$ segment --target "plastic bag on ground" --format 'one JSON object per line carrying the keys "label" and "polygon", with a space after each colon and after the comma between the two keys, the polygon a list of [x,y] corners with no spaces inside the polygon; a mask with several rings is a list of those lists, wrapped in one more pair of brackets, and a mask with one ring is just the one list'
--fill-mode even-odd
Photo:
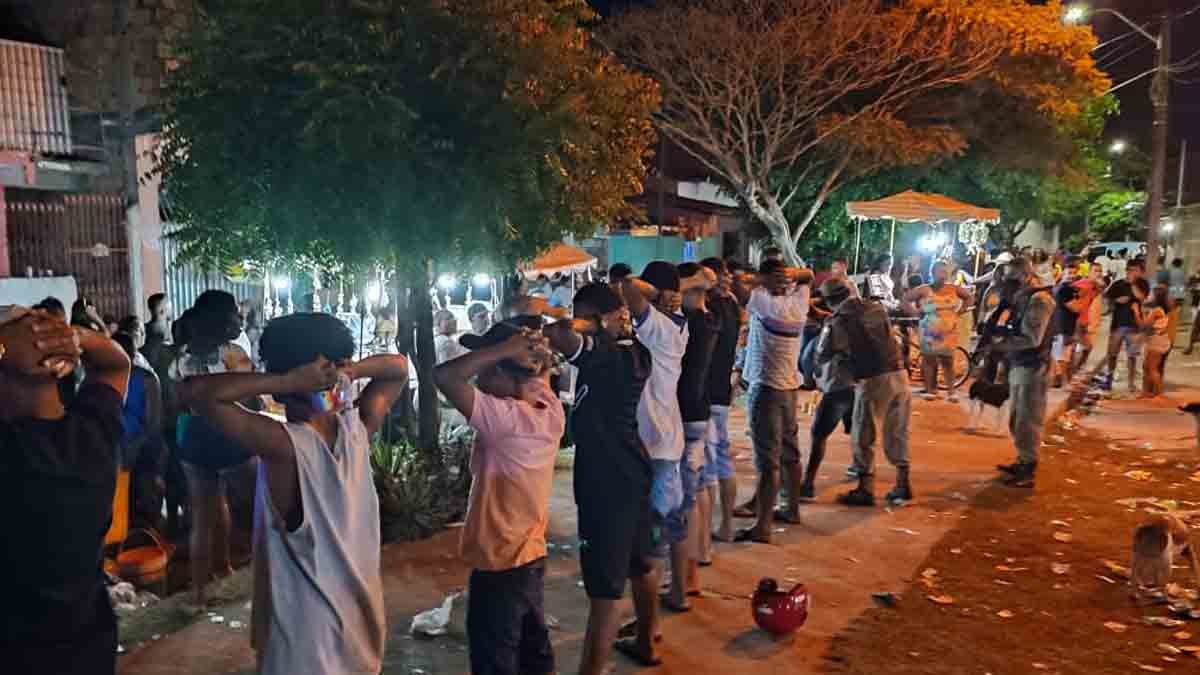
{"label": "plastic bag on ground", "polygon": [[446,597],[441,606],[420,613],[414,616],[410,628],[410,633],[415,635],[438,636],[446,633],[450,620],[453,603],[461,594],[456,593]]}

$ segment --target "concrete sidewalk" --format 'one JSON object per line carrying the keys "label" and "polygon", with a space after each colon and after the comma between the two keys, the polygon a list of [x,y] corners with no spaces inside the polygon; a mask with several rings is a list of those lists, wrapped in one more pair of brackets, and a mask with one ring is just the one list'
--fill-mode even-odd
{"label": "concrete sidewalk", "polygon": [[[871,604],[872,592],[904,590],[933,546],[962,519],[969,500],[993,479],[995,463],[1011,460],[1014,452],[1003,428],[976,435],[965,434],[966,407],[940,401],[915,403],[911,441],[916,502],[903,508],[854,510],[834,505],[834,495],[848,487],[841,481],[849,459],[848,437],[838,433],[831,439],[829,455],[818,485],[818,502],[804,508],[803,524],[775,533],[775,545],[719,545],[714,566],[701,570],[704,596],[695,600],[691,613],[666,615],[662,673],[819,673],[829,642]],[[462,590],[469,572],[456,557],[457,531],[446,531],[428,540],[384,547],[385,600],[389,615],[389,636],[384,674],[468,672],[463,603],[456,602],[450,634],[432,640],[411,638],[407,633],[413,614],[439,605],[446,595]],[[126,675],[252,674],[254,659],[248,643],[249,608],[241,604],[221,609],[222,624],[203,618],[176,634],[148,643],[120,659],[119,672]],[[576,523],[569,470],[556,475],[552,509],[550,562],[546,583],[546,608],[557,628],[552,635],[561,673],[577,670],[587,610],[576,557]],[[793,637],[776,641],[754,627],[748,597],[762,576],[772,576],[784,583],[805,582],[814,602],[808,624]],[[751,490],[754,474],[743,409],[737,408],[731,422],[742,496]],[[640,672],[627,659],[613,655],[613,673]],[[880,489],[886,489],[894,475],[881,456]],[[1051,406],[1061,405],[1065,394],[1054,392]],[[803,419],[802,435],[807,437],[807,419]]]}

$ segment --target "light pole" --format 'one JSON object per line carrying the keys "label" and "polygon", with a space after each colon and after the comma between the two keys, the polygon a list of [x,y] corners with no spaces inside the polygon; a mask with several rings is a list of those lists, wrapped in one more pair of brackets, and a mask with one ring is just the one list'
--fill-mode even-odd
{"label": "light pole", "polygon": [[1162,18],[1159,35],[1155,36],[1120,12],[1108,8],[1092,9],[1081,3],[1067,8],[1064,18],[1068,23],[1082,23],[1092,14],[1106,13],[1115,17],[1154,44],[1157,51],[1157,61],[1156,68],[1110,89],[1109,93],[1151,74],[1155,76],[1151,87],[1150,96],[1154,108],[1152,164],[1146,219],[1147,256],[1146,265],[1146,276],[1152,278],[1157,268],[1159,255],[1159,232],[1165,186],[1168,136],[1170,89],[1171,13],[1167,11]]}

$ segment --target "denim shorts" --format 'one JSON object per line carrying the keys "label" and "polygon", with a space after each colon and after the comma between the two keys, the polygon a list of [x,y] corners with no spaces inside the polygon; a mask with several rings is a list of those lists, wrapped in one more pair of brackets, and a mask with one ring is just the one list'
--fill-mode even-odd
{"label": "denim shorts", "polygon": [[710,408],[711,414],[708,426],[705,450],[706,460],[701,486],[717,485],[720,480],[734,478],[734,467],[731,451],[728,426],[730,407],[714,405]]}
{"label": "denim shorts", "polygon": [[[666,557],[670,545],[681,543],[687,539],[690,513],[694,506],[697,492],[700,487],[700,479],[703,471],[704,435],[699,433],[699,438],[692,438],[693,433],[688,433],[684,453],[679,462],[670,462],[663,460],[652,460],[655,467],[655,483],[652,489],[652,515],[661,515],[661,535],[655,553],[655,557]],[[706,423],[691,423],[685,425],[685,430],[695,433],[697,426],[706,430]],[[662,507],[673,502],[676,506],[663,514]],[[671,499],[675,495],[669,494],[677,487],[678,500]]]}
{"label": "denim shorts", "polygon": [[1118,355],[1123,346],[1127,354],[1128,358],[1136,358],[1140,356],[1142,341],[1141,333],[1139,329],[1131,327],[1120,327],[1113,330],[1110,334],[1110,344],[1108,352],[1111,355]]}

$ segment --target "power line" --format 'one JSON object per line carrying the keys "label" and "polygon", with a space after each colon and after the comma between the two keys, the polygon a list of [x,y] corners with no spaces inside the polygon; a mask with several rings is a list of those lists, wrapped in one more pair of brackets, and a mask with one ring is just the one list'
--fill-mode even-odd
{"label": "power line", "polygon": [[1146,48],[1149,43],[1140,41],[1130,49],[1125,50],[1120,56],[1110,55],[1111,60],[1103,58],[1098,61],[1097,65],[1104,69],[1109,69]]}

